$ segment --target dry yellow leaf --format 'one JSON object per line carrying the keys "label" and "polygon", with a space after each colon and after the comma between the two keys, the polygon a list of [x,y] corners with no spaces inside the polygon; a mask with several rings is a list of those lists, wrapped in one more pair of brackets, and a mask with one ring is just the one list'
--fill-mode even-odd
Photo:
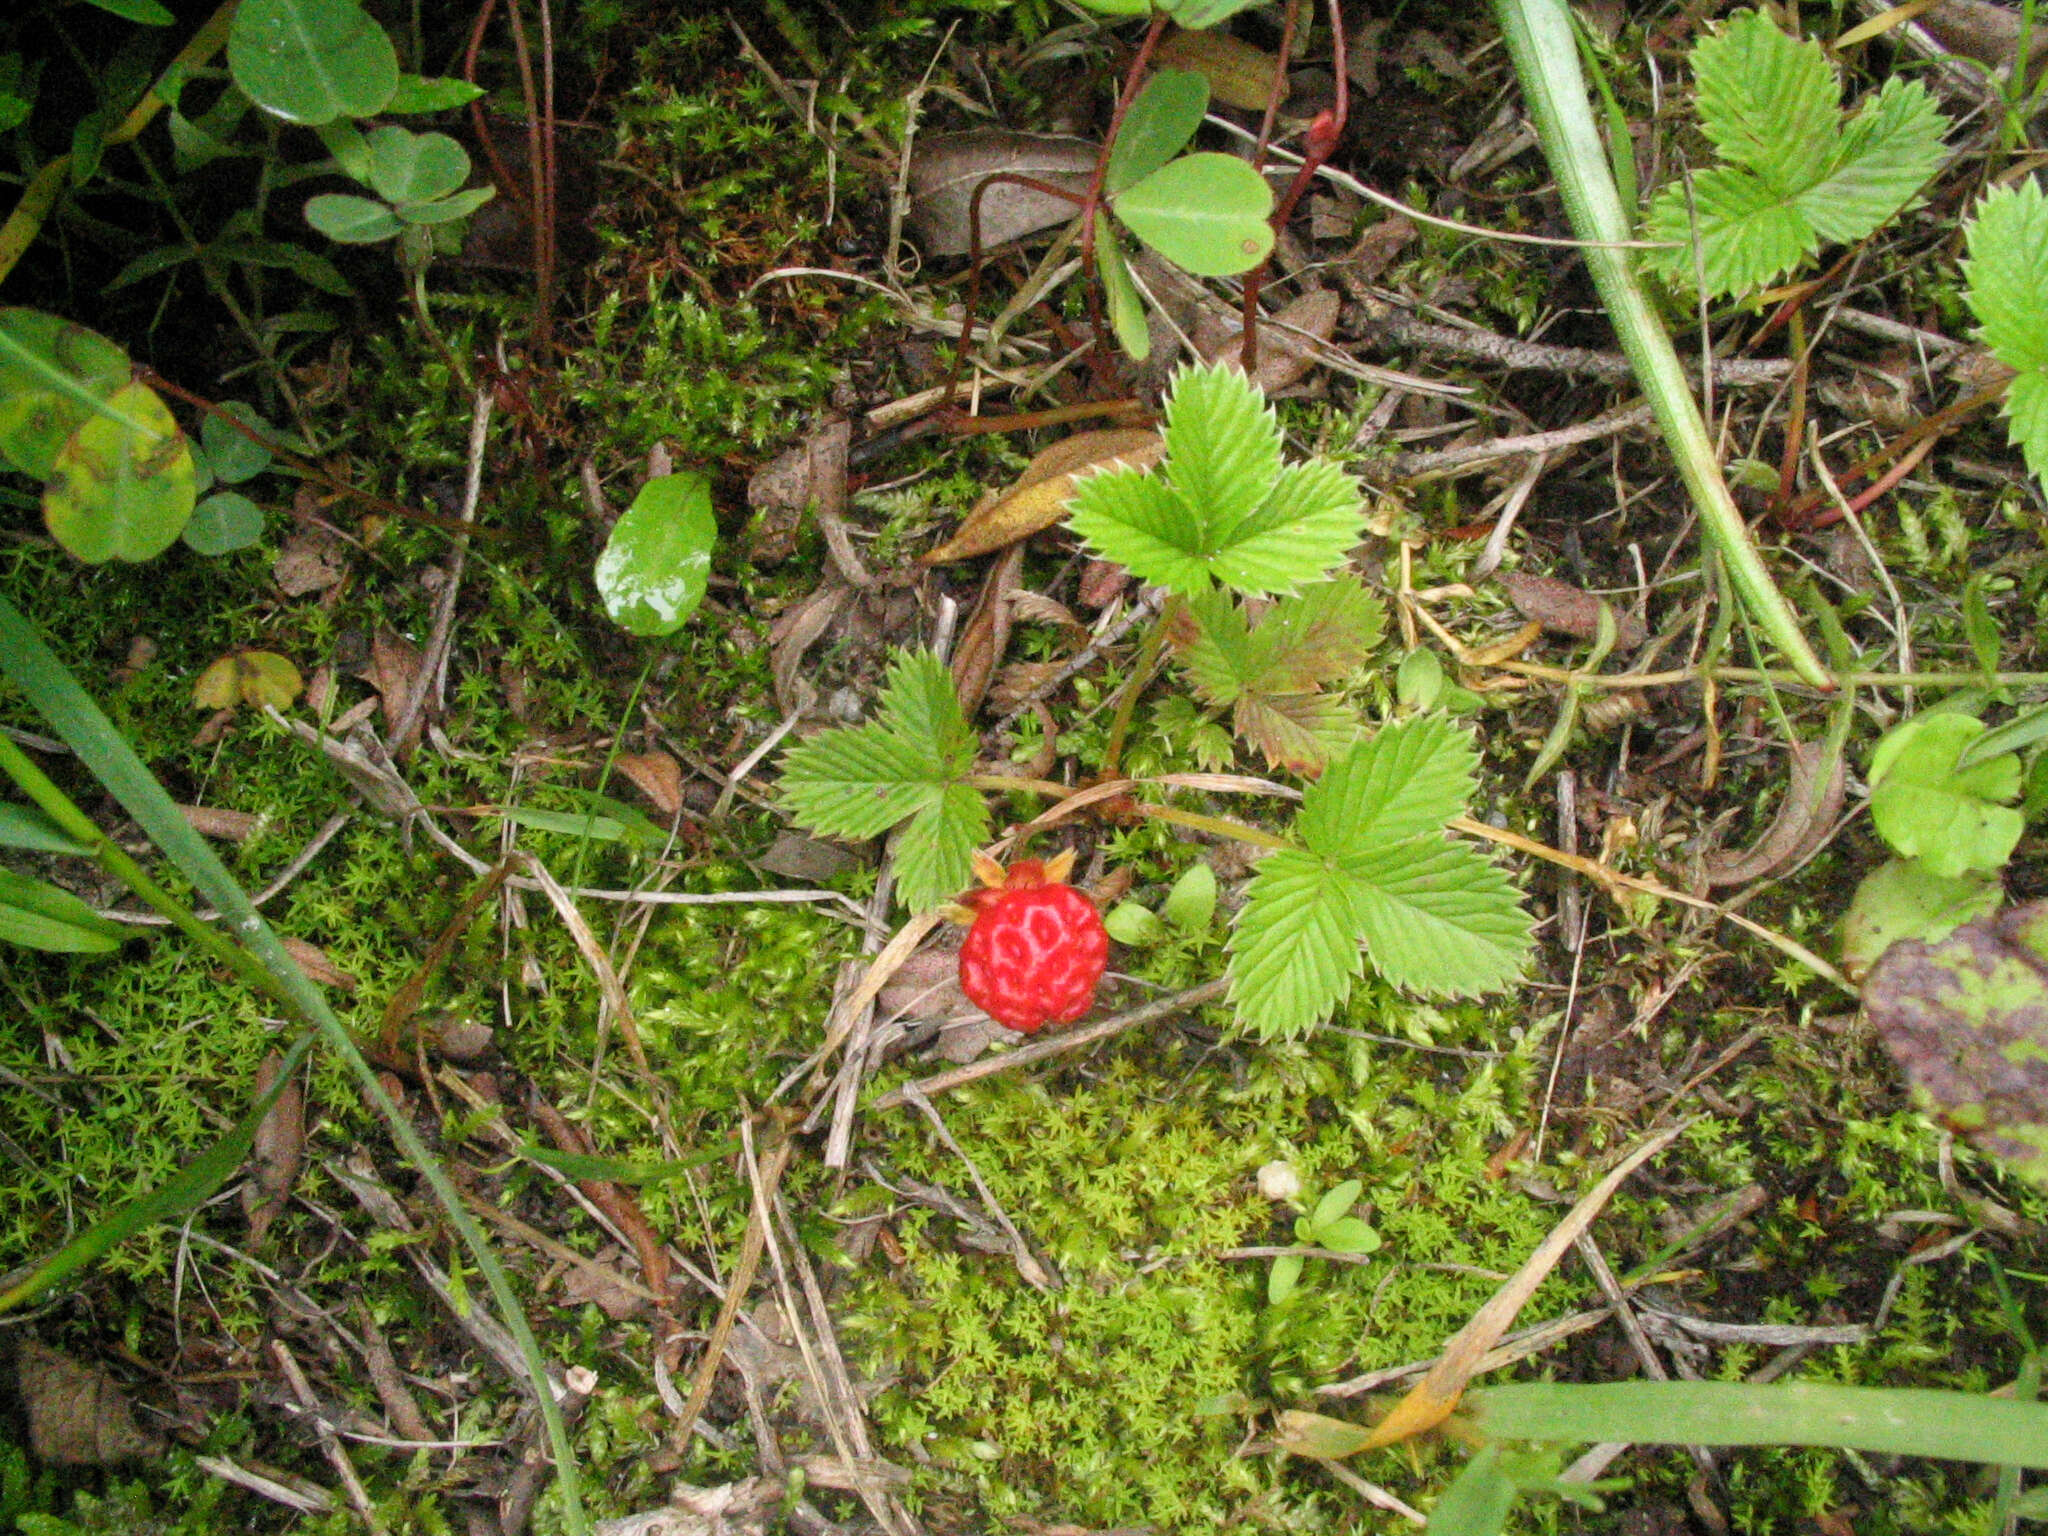
{"label": "dry yellow leaf", "polygon": [[212,711],[245,706],[287,708],[304,688],[301,674],[290,660],[273,652],[250,651],[227,653],[208,666],[193,685],[194,706]]}
{"label": "dry yellow leaf", "polygon": [[1160,66],[1191,70],[1208,78],[1213,99],[1248,112],[1263,112],[1273,94],[1278,74],[1278,57],[1236,38],[1207,30],[1177,30],[1160,44],[1156,56]]}
{"label": "dry yellow leaf", "polygon": [[1008,492],[971,510],[953,537],[923,557],[921,563],[928,566],[976,557],[1008,546],[1061,520],[1080,476],[1115,465],[1146,470],[1158,462],[1164,451],[1163,439],[1151,430],[1112,429],[1080,433],[1047,447],[1031,461]]}

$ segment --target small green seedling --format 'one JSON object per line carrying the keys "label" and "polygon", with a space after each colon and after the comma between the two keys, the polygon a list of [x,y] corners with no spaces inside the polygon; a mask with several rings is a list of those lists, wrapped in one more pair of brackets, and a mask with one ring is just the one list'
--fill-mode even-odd
{"label": "small green seedling", "polygon": [[594,570],[595,583],[608,615],[630,633],[651,639],[666,636],[680,628],[700,605],[706,593],[717,529],[708,480],[699,473],[678,473],[647,480],[613,528]]}
{"label": "small green seedling", "polygon": [[1196,862],[1181,874],[1156,913],[1136,901],[1125,901],[1109,912],[1103,921],[1112,939],[1131,948],[1153,948],[1198,942],[1212,930],[1219,891],[1215,875],[1209,864]]}
{"label": "small green seedling", "polygon": [[[1362,1180],[1348,1179],[1331,1188],[1308,1214],[1297,1218],[1294,1224],[1296,1245],[1338,1254],[1361,1255],[1377,1251],[1382,1241],[1377,1233],[1366,1221],[1350,1213],[1363,1191]],[[1308,1254],[1290,1253],[1275,1257],[1268,1278],[1267,1299],[1270,1306],[1280,1306],[1297,1293]]]}

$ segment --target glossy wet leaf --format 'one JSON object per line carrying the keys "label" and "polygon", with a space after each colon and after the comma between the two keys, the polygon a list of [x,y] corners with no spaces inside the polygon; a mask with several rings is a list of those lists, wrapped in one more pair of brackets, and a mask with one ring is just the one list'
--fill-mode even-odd
{"label": "glossy wet leaf", "polygon": [[255,544],[262,537],[264,522],[262,511],[252,500],[238,492],[225,491],[216,493],[199,502],[183,531],[183,542],[197,553],[207,556],[220,556]]}
{"label": "glossy wet leaf", "polygon": [[81,561],[98,564],[112,558],[140,562],[161,553],[179,536],[194,507],[195,470],[188,444],[161,399],[145,385],[133,382],[115,391],[106,401],[106,413],[95,413],[78,426],[55,457],[43,502],[46,525],[57,542]]}
{"label": "glossy wet leaf", "polygon": [[1176,159],[1111,200],[1116,215],[1161,256],[1197,275],[1232,276],[1257,266],[1271,250],[1274,236],[1268,221],[1274,202],[1272,190],[1263,177],[1246,162],[1229,155],[1204,152]]}
{"label": "glossy wet leaf", "polygon": [[686,472],[648,481],[615,526],[595,568],[595,581],[608,615],[632,634],[650,638],[668,635],[684,624],[704,599],[717,532],[708,479]]}
{"label": "glossy wet leaf", "polygon": [[1151,77],[1126,114],[1110,153],[1104,184],[1104,194],[1114,197],[1164,166],[1193,139],[1206,111],[1210,93],[1207,79],[1193,71],[1165,69]]}
{"label": "glossy wet leaf", "polygon": [[308,223],[329,238],[343,244],[369,244],[391,239],[402,231],[404,224],[390,207],[376,200],[349,194],[318,194],[307,201],[304,212]]}
{"label": "glossy wet leaf", "polygon": [[0,309],[0,453],[17,469],[40,480],[50,478],[58,452],[76,429],[130,379],[130,362],[124,351],[93,331],[54,315],[24,308]]}
{"label": "glossy wet leaf", "polygon": [[2024,1176],[2048,1188],[2048,903],[2036,903],[1956,928],[1948,937],[1930,944],[1910,940],[1893,945],[1873,967],[1863,992],[1865,1013],[1898,1062],[1922,1107]]}
{"label": "glossy wet leaf", "polygon": [[241,651],[222,656],[208,666],[195,683],[193,693],[195,706],[207,709],[226,709],[241,706],[287,708],[304,688],[300,672],[289,659],[273,652]]}
{"label": "glossy wet leaf", "polygon": [[345,117],[364,118],[381,111],[399,86],[399,72],[394,46],[382,27],[354,0],[243,0],[233,19],[228,46],[228,62],[234,80],[255,103],[278,116],[310,126]]}
{"label": "glossy wet leaf", "polygon": [[418,133],[389,124],[372,130],[366,138],[369,157],[367,181],[374,191],[389,202],[429,201],[447,196],[460,188],[469,174],[470,160],[462,145],[445,133]]}
{"label": "glossy wet leaf", "polygon": [[112,952],[129,936],[128,930],[96,915],[82,899],[48,882],[0,868],[0,941],[49,952],[91,954]]}

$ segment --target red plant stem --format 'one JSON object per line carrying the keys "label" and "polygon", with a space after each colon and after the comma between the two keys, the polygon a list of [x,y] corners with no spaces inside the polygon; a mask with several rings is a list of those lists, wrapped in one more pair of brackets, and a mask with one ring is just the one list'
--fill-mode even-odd
{"label": "red plant stem", "polygon": [[1801,315],[1793,314],[1790,333],[1794,358],[1793,372],[1789,384],[1789,406],[1780,469],[1780,481],[1774,505],[1779,511],[1789,506],[1794,495],[1798,465],[1804,446],[1808,377],[1811,349],[1807,344]]}
{"label": "red plant stem", "polygon": [[[531,188],[522,186],[513,176],[499,152],[485,112],[483,95],[470,102],[472,126],[480,147],[490,164],[494,181],[508,198],[521,205],[530,223],[536,218]],[[473,24],[464,55],[463,80],[476,87],[476,70],[483,37],[496,8],[497,0],[483,0]]]}
{"label": "red plant stem", "polygon": [[519,0],[507,0],[508,16],[527,115],[528,166],[532,195],[529,204],[533,214],[530,226],[536,291],[535,344],[543,357],[551,353],[553,264],[552,241],[552,71],[549,67],[545,103],[536,84],[531,53]]}
{"label": "red plant stem", "polygon": [[[1931,434],[1916,443],[1882,476],[1862,493],[1848,502],[1848,511],[1858,515],[1893,488],[1930,453],[1938,438]],[[1808,520],[1805,526],[1810,531],[1826,527],[1842,519],[1844,508],[1837,506],[1823,509]]]}
{"label": "red plant stem", "polygon": [[[1891,443],[1860,460],[1837,479],[1844,485],[1872,473],[1898,456],[1906,454],[1924,440],[1936,438],[1962,420],[2003,397],[2010,382],[2002,380],[1944,408],[1932,416],[1923,419]],[[1824,491],[1811,490],[1779,516],[1781,524],[1796,531],[1815,526],[1816,511],[1824,497]]]}
{"label": "red plant stem", "polygon": [[[1277,236],[1285,228],[1313,176],[1337,149],[1348,121],[1348,53],[1340,0],[1329,0],[1335,94],[1334,106],[1316,115],[1305,137],[1303,162],[1270,220]],[[1255,375],[1257,364],[1258,296],[1273,259],[1270,255],[1246,277],[1243,288],[1241,365],[1248,376]],[[1276,74],[1274,102],[1285,81]],[[1269,117],[1274,103],[1269,102]]]}
{"label": "red plant stem", "polygon": [[1014,183],[1056,198],[1079,203],[1082,199],[1071,191],[1017,172],[995,172],[976,184],[969,203],[970,263],[966,292],[963,297],[963,315],[960,335],[941,399],[934,412],[943,412],[952,405],[961,367],[969,349],[983,266],[980,219],[982,198],[990,187],[1000,183]]}
{"label": "red plant stem", "polygon": [[1273,84],[1266,103],[1254,149],[1253,163],[1256,168],[1264,170],[1273,127],[1286,89],[1287,71],[1299,18],[1301,0],[1289,0],[1284,10],[1282,34],[1277,49],[1273,74]]}

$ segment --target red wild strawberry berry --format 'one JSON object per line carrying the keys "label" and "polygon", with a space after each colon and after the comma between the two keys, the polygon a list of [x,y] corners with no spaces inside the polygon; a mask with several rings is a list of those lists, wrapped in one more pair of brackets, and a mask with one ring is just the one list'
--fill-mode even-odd
{"label": "red wild strawberry berry", "polygon": [[965,995],[1004,1027],[1032,1034],[1048,1023],[1071,1023],[1088,1011],[1107,962],[1108,938],[1102,920],[1089,899],[1062,879],[1072,866],[1071,852],[1056,857],[1050,867],[1034,859],[1019,860],[1005,871],[993,861],[977,857],[976,872],[987,888],[964,895],[961,904],[972,912],[972,923],[960,952],[959,977]]}

